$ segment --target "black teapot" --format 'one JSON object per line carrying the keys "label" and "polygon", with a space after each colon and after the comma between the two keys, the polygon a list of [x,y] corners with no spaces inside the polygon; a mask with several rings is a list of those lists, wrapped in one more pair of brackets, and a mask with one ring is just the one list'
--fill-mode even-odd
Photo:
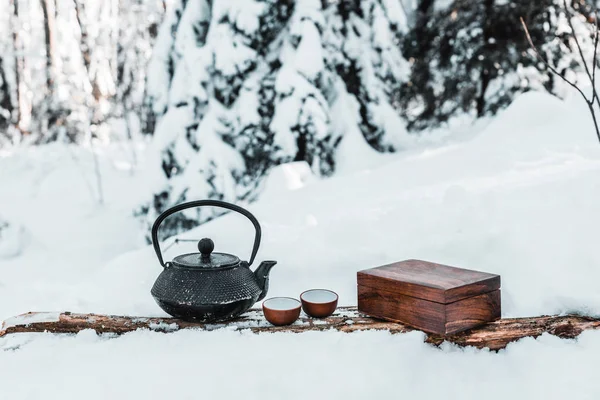
{"label": "black teapot", "polygon": [[[151,289],[151,293],[158,305],[166,312],[174,317],[189,321],[212,322],[221,321],[233,318],[243,313],[267,295],[269,274],[276,261],[263,261],[254,273],[249,268],[254,260],[260,244],[261,230],[259,223],[251,213],[236,205],[216,200],[198,200],[177,205],[160,214],[152,226],[152,242],[159,261],[164,268]],[[170,262],[164,263],[158,237],[158,230],[161,223],[170,215],[185,209],[201,206],[216,206],[235,211],[247,217],[254,225],[256,232],[250,262],[242,261],[235,255],[213,252],[214,242],[206,237],[198,242],[199,253],[190,253],[177,256]]]}

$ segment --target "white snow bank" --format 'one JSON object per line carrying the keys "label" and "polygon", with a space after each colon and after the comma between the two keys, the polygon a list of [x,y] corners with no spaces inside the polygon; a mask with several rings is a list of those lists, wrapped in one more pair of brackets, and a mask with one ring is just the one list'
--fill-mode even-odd
{"label": "white snow bank", "polygon": [[14,230],[0,233],[0,253],[4,248],[3,241],[19,243],[20,253],[9,258],[0,257],[0,320],[31,311],[62,311],[65,306],[82,301],[73,295],[81,279],[86,278],[101,266],[120,254],[145,245],[131,211],[138,203],[141,189],[138,183],[139,173],[131,170],[131,148],[125,144],[96,149],[101,177],[104,204],[99,204],[93,157],[90,149],[76,146],[67,146],[56,143],[51,145],[19,149],[12,156],[0,157],[0,213],[11,222],[15,221]]}
{"label": "white snow bank", "polygon": [[317,180],[317,177],[312,172],[308,163],[304,161],[292,162],[280,165],[275,167],[270,170],[266,179],[260,196],[263,201],[269,201],[266,199],[273,199],[275,202],[279,196],[289,191],[299,189]]}
{"label": "white snow bank", "polygon": [[423,343],[423,335],[417,332],[393,336],[385,332],[364,332],[352,334],[333,332],[311,332],[300,334],[256,334],[222,330],[213,332],[181,331],[167,334],[139,332],[112,339],[98,337],[91,331],[84,331],[74,337],[38,336],[34,341],[29,334],[0,341],[0,375],[4,383],[0,389],[0,397],[8,399],[42,398],[79,399],[84,394],[85,399],[232,399],[236,398],[253,399],[380,399],[384,398],[455,399],[594,399],[600,397],[600,384],[597,379],[597,356],[600,352],[600,332],[584,332],[576,342],[545,335],[536,340],[528,339],[512,344],[499,354],[443,345],[441,350]]}
{"label": "white snow bank", "polygon": [[[566,103],[540,94],[523,95],[511,108],[496,118],[481,135],[459,145],[399,157],[392,163],[331,179],[318,180],[292,191],[282,191],[248,207],[262,221],[263,243],[256,260],[273,259],[280,261],[272,270],[269,296],[297,296],[303,291],[314,287],[329,288],[340,294],[340,305],[356,305],[356,271],[404,259],[417,258],[500,274],[502,278],[503,316],[527,316],[575,311],[600,315],[600,293],[597,289],[600,255],[597,251],[597,238],[600,234],[599,198],[600,146],[596,141],[587,115],[579,109],[580,103]],[[84,306],[71,311],[86,311],[164,315],[149,295],[151,285],[161,271],[150,247],[116,259],[93,274],[76,295]],[[217,251],[231,252],[247,260],[252,244],[253,228],[241,215],[229,214],[185,234],[184,238],[213,237]],[[196,250],[193,242],[170,247],[165,258]],[[127,300],[106,293],[124,293]]]}
{"label": "white snow bank", "polygon": [[[340,294],[339,305],[356,305],[356,271],[402,259],[417,258],[501,274],[503,316],[528,316],[576,311],[600,316],[598,237],[600,233],[600,148],[584,104],[578,97],[564,103],[545,94],[528,93],[491,121],[481,133],[452,142],[448,134],[443,145],[391,156],[379,163],[371,152],[360,153],[359,136],[344,149],[344,174],[331,179],[311,179],[299,162],[273,170],[263,198],[247,208],[257,216],[263,228],[263,243],[256,260],[275,259],[268,296],[296,296],[310,288],[329,288]],[[211,332],[178,332],[167,335],[142,331],[109,340],[87,331],[71,338],[46,335],[13,335],[0,339],[0,376],[12,385],[0,385],[0,398],[15,399],[59,395],[63,398],[145,398],[150,399],[243,396],[247,398],[379,398],[400,395],[422,398],[498,399],[515,398],[599,398],[600,388],[594,367],[600,350],[600,332],[585,332],[574,342],[548,336],[520,341],[497,353],[445,346],[439,349],[423,344],[421,332],[392,336],[384,332],[280,334],[253,334],[218,330]],[[22,221],[34,237],[24,254],[0,263],[0,319],[30,311],[63,311],[128,314],[139,316],[165,315],[152,298],[149,290],[161,270],[151,247],[141,246],[130,210],[141,190],[137,178],[111,166],[108,152],[99,159],[105,179],[106,205],[98,208],[83,180],[94,170],[88,153],[82,150],[75,165],[64,148],[42,147],[0,160],[0,211],[9,218]],[[181,236],[187,238],[212,237],[218,250],[249,258],[254,228],[243,216],[230,213]],[[196,249],[192,242],[170,247],[165,258]]]}
{"label": "white snow bank", "polygon": [[[388,162],[377,163],[372,154],[359,170],[351,168],[362,163],[359,138],[345,150],[345,174],[331,179],[315,180],[301,163],[291,163],[272,170],[261,201],[246,207],[262,221],[263,242],[256,261],[273,258],[279,262],[272,271],[269,296],[298,296],[302,291],[316,287],[330,288],[340,294],[340,305],[356,305],[356,271],[403,259],[416,258],[502,274],[503,316],[526,316],[577,311],[600,315],[600,295],[595,284],[600,260],[596,240],[600,233],[599,188],[600,154],[589,116],[577,97],[567,103],[544,94],[530,93],[521,96],[473,139],[401,155],[381,157]],[[150,296],[149,291],[161,269],[150,246],[131,252],[122,252],[139,246],[139,233],[130,212],[139,190],[136,178],[104,165],[107,204],[100,208],[94,203],[82,177],[92,178],[91,159],[81,171],[66,154],[54,148],[61,161],[49,158],[49,151],[2,159],[1,176],[8,189],[0,196],[3,206],[31,230],[35,239],[32,250],[12,260],[0,262],[0,296],[11,296],[12,302],[0,302],[0,319],[29,311],[66,310],[76,312],[121,313],[137,315],[165,315]],[[242,215],[228,214],[180,237],[198,239],[208,236],[216,242],[216,250],[233,253],[247,260],[254,235],[252,226]],[[196,249],[194,242],[171,246],[165,258]],[[359,159],[352,161],[353,147]]]}

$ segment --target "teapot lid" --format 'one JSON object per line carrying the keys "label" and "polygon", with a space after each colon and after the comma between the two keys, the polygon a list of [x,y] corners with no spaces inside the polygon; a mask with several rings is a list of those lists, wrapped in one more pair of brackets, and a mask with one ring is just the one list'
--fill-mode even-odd
{"label": "teapot lid", "polygon": [[175,266],[186,268],[200,268],[211,269],[234,266],[239,264],[240,260],[237,256],[225,253],[212,253],[214,246],[214,242],[208,238],[203,238],[198,243],[198,248],[201,253],[191,253],[180,255],[174,258],[172,262]]}

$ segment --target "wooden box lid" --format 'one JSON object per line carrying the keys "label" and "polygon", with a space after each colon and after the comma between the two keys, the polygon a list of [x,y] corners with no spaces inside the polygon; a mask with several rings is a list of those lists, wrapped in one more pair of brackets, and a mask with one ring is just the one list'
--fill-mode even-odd
{"label": "wooden box lid", "polygon": [[357,284],[365,286],[444,304],[446,304],[492,291],[500,288],[500,275],[459,268],[413,259],[390,264],[357,272]]}

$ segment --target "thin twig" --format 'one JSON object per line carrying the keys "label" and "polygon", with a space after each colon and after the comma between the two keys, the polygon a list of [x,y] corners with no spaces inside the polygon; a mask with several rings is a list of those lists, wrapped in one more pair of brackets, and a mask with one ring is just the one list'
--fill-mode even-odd
{"label": "thin twig", "polygon": [[93,202],[94,199],[94,191],[92,186],[86,177],[83,171],[84,169],[78,158],[76,156],[72,151],[70,147],[71,146],[66,146],[67,149],[70,154],[73,161],[77,164],[77,168],[76,168],[80,173],[90,193],[90,195]]}
{"label": "thin twig", "polygon": [[[541,55],[537,48],[532,41],[531,36],[527,27],[522,17],[520,17],[520,20],[525,32],[528,42],[530,46],[534,51],[537,58],[545,64],[547,68],[564,81],[579,92],[586,102],[589,110],[591,114],[598,139],[600,142],[600,129],[599,129],[593,106],[593,97],[591,102],[580,88],[566,78],[558,72],[555,68],[551,66],[545,58],[541,56]],[[593,96],[597,96],[596,92],[594,87]],[[589,78],[592,78],[588,73]],[[574,30],[573,32],[572,32],[575,37]],[[585,60],[583,60],[584,64],[585,66]],[[586,68],[587,71],[587,65]]]}
{"label": "thin twig", "polygon": [[[593,106],[594,100],[598,97],[594,82],[594,78],[591,73],[589,69],[588,64],[585,58],[579,41],[577,36],[571,19],[571,15],[568,9],[566,0],[563,0],[563,6],[564,4],[566,18],[569,26],[579,54],[584,67],[586,73],[592,85],[592,99],[591,103]],[[594,60],[593,69],[595,74],[595,49],[594,52]],[[597,37],[597,30],[596,35]]]}
{"label": "thin twig", "polygon": [[[131,123],[129,119],[129,111],[124,110],[124,119],[126,127],[127,135],[127,142],[130,148],[132,155],[132,167],[130,170],[130,174],[133,175],[138,164],[136,152],[132,134],[131,131]],[[126,105],[123,105],[125,110]]]}
{"label": "thin twig", "polygon": [[579,92],[589,104],[590,102],[583,92],[573,83],[566,78],[561,74],[543,58],[537,48],[533,43],[528,29],[522,17],[519,18],[523,27],[529,44],[532,49],[535,53],[538,59],[545,64],[548,69],[549,69],[556,75]]}
{"label": "thin twig", "polygon": [[594,106],[590,103],[588,103],[588,105],[594,124],[599,141],[600,139],[600,131],[598,125],[593,107]]}
{"label": "thin twig", "polygon": [[597,53],[599,34],[600,29],[598,23],[598,11],[596,5],[594,9],[595,27],[594,49],[593,62],[592,82],[592,86],[594,89],[594,97],[592,100],[592,105],[595,99],[600,103],[600,99],[597,95],[595,89],[596,88],[595,81],[597,65]]}
{"label": "thin twig", "polygon": [[99,164],[93,143],[93,138],[91,138],[90,142],[93,159],[96,178],[98,190],[98,201],[101,206],[104,202],[103,190],[102,185],[102,179],[100,171]]}
{"label": "thin twig", "polygon": [[194,239],[180,239],[176,238],[173,242],[164,249],[163,248],[163,252],[165,252],[173,246],[179,243],[180,242],[197,242],[200,240]]}

